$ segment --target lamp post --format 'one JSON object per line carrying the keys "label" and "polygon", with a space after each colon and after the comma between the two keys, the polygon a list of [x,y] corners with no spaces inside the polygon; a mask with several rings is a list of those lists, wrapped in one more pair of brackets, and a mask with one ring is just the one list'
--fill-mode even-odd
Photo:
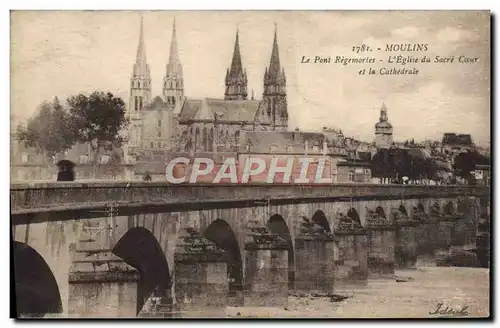
{"label": "lamp post", "polygon": [[[247,160],[249,160],[251,155],[250,156],[251,148],[253,145],[252,141],[249,139],[247,139],[245,145],[246,145],[247,153]],[[249,176],[249,181],[248,179],[249,183],[251,180],[251,176]]]}

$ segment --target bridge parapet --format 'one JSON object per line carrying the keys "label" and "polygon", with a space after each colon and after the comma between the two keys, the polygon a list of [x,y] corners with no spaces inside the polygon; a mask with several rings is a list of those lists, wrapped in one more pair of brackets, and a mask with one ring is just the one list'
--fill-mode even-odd
{"label": "bridge parapet", "polygon": [[160,182],[93,182],[89,183],[69,182],[57,182],[53,183],[11,184],[10,196],[11,200],[11,212],[14,216],[32,213],[65,211],[72,210],[103,210],[112,205],[118,208],[148,207],[152,209],[156,206],[163,207],[162,211],[168,210],[164,206],[176,206],[175,211],[192,210],[187,204],[201,208],[213,208],[215,204],[229,203],[233,206],[253,206],[264,200],[270,200],[271,204],[294,204],[302,200],[306,202],[332,200],[337,199],[341,201],[371,199],[431,198],[465,196],[484,196],[489,195],[489,188],[478,186],[448,186],[402,185],[348,184],[317,184],[309,185],[287,184],[262,184],[258,183],[244,184],[184,184],[176,185]]}

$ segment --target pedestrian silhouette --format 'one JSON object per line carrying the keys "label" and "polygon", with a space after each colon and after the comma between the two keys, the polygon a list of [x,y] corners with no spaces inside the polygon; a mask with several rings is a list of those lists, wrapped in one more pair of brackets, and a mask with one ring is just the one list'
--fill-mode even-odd
{"label": "pedestrian silhouette", "polygon": [[145,177],[144,175],[143,181],[148,182],[150,182],[152,179],[148,171],[145,173]]}

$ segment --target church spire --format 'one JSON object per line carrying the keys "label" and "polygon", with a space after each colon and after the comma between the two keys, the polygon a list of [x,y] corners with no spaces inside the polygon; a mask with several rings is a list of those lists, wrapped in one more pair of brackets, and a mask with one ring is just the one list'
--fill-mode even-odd
{"label": "church spire", "polygon": [[283,70],[280,66],[279,51],[278,47],[277,34],[277,27],[275,23],[274,37],[270,59],[269,66],[270,67],[266,67],[264,77],[264,94],[286,94],[286,81],[284,69]]}
{"label": "church spire", "polygon": [[277,27],[275,23],[273,44],[269,63],[269,67],[265,67],[263,99],[264,103],[260,114],[263,120],[269,122],[273,130],[286,130],[288,125],[288,116],[286,94],[286,81],[284,69],[282,68],[280,64],[277,35]]}
{"label": "church spire", "polygon": [[232,60],[231,62],[230,73],[231,76],[236,76],[241,73],[242,69],[242,63],[239,44],[239,31],[237,28],[236,35],[236,36],[234,48]]}
{"label": "church spire", "polygon": [[232,59],[230,68],[227,70],[225,82],[226,86],[225,99],[228,100],[241,100],[247,98],[247,76],[242,64],[239,43],[239,29],[237,29]]}
{"label": "church spire", "polygon": [[135,63],[133,72],[134,76],[147,77],[149,77],[149,66],[147,65],[146,54],[144,39],[143,24],[143,19],[141,15],[139,41],[136,58],[136,62]]}
{"label": "church spire", "polygon": [[277,26],[275,23],[275,27],[273,44],[269,67],[268,73],[269,75],[269,79],[272,79],[277,80],[281,72],[280,73],[280,68],[279,53],[277,39]]}
{"label": "church spire", "polygon": [[167,75],[172,74],[176,74],[182,76],[182,66],[179,57],[176,34],[176,26],[175,17],[174,19],[173,26],[171,43],[170,46],[169,61],[167,65]]}
{"label": "church spire", "polygon": [[169,59],[166,68],[166,73],[163,84],[163,94],[166,102],[172,109],[173,107],[175,113],[179,113],[182,103],[183,95],[183,68],[179,57],[176,33],[176,22],[174,17],[172,29],[172,37],[170,45]]}
{"label": "church spire", "polygon": [[147,64],[144,37],[143,19],[141,15],[139,38],[139,41],[136,56],[136,60],[133,66],[133,71],[131,79],[128,112],[129,117],[136,118],[139,113],[144,109],[151,99],[151,82],[149,65]]}

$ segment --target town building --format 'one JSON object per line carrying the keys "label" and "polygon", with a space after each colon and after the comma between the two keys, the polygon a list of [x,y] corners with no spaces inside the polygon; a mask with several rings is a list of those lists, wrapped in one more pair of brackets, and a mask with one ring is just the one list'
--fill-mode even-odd
{"label": "town building", "polygon": [[19,140],[16,135],[11,135],[10,160],[11,169],[10,174],[10,180],[13,182],[18,182],[39,180],[44,181],[55,181],[57,176],[57,168],[56,163],[63,159],[69,160],[75,164],[75,180],[92,180],[96,179],[105,180],[119,180],[132,179],[134,175],[134,165],[123,161],[123,148],[114,146],[110,143],[102,146],[98,153],[95,163],[92,162],[95,155],[89,143],[77,143],[70,149],[52,158],[45,156],[32,147],[26,147],[25,143]]}
{"label": "town building", "polygon": [[453,156],[453,157],[461,153],[468,152],[474,148],[474,144],[470,134],[444,133],[441,145],[441,149],[442,153]]}
{"label": "town building", "polygon": [[52,161],[49,161],[40,154],[36,152],[34,148],[26,147],[24,143],[19,140],[15,134],[11,134],[10,141],[10,163],[11,167],[10,174],[10,179],[12,182],[19,181],[42,180],[55,180],[57,171]]}

